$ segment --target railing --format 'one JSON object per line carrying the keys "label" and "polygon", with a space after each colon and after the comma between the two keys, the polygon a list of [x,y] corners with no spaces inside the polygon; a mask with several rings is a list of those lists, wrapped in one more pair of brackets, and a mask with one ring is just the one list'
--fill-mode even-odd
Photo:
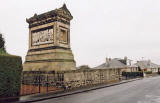
{"label": "railing", "polygon": [[38,93],[44,93],[48,92],[55,91],[63,90],[63,81],[64,75],[62,74],[54,73],[50,74],[52,73],[37,72],[33,73],[29,72],[25,72],[22,74],[21,85],[21,95],[26,95]]}

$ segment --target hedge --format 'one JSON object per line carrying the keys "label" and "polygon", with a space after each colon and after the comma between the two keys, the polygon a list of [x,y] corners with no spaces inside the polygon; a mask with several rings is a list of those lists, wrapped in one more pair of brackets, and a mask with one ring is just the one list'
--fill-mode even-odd
{"label": "hedge", "polygon": [[143,77],[143,72],[122,72],[122,76],[129,77]]}
{"label": "hedge", "polygon": [[2,98],[15,97],[20,95],[20,86],[21,78],[22,66],[22,62],[21,57],[17,56],[9,55],[7,54],[3,55],[5,54],[0,54],[0,99]]}
{"label": "hedge", "polygon": [[147,71],[144,73],[148,74],[152,74],[152,71]]}

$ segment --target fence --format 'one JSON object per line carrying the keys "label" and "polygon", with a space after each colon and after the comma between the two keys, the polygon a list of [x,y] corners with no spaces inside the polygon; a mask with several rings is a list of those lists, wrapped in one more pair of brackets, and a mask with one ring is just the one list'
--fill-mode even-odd
{"label": "fence", "polygon": [[21,95],[26,95],[38,93],[55,92],[59,91],[63,91],[67,89],[70,89],[82,87],[93,85],[108,83],[113,82],[119,81],[121,76],[120,69],[90,69],[88,70],[78,70],[68,71],[56,72],[52,71],[48,72],[42,71],[29,71],[23,72],[21,80]]}
{"label": "fence", "polygon": [[22,80],[21,85],[21,95],[25,95],[39,93],[45,93],[51,91],[53,91],[62,90],[63,80],[64,74],[60,73],[49,72],[35,71],[33,72],[23,72],[21,82]]}

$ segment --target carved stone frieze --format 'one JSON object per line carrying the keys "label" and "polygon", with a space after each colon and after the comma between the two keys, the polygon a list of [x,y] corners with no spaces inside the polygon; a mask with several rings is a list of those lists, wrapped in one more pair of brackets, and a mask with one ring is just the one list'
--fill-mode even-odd
{"label": "carved stone frieze", "polygon": [[53,43],[53,27],[51,26],[50,28],[42,29],[44,30],[33,31],[31,35],[32,35],[32,45],[40,45],[49,43]]}

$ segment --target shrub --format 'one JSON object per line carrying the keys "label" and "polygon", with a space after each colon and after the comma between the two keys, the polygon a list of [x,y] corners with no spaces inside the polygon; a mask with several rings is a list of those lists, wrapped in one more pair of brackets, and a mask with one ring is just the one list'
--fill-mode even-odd
{"label": "shrub", "polygon": [[9,55],[7,54],[4,55],[0,54],[0,83],[1,81],[0,86],[0,98],[4,98],[9,97],[19,96],[20,90],[20,85],[21,79],[20,81],[21,76],[22,66],[22,62],[21,57]]}
{"label": "shrub", "polygon": [[5,41],[1,33],[0,34],[0,48],[1,50],[0,51],[5,51]]}
{"label": "shrub", "polygon": [[152,71],[147,71],[144,73],[148,74],[152,74]]}
{"label": "shrub", "polygon": [[[1,98],[6,98],[19,96],[20,92],[21,75],[22,67],[22,62],[21,57],[17,56],[10,55],[6,52],[5,47],[5,41],[1,33],[0,36],[0,102],[4,101],[2,102],[4,103],[5,101]],[[7,99],[6,99],[7,101],[9,100]]]}
{"label": "shrub", "polygon": [[122,76],[129,77],[143,77],[143,72],[122,72]]}

